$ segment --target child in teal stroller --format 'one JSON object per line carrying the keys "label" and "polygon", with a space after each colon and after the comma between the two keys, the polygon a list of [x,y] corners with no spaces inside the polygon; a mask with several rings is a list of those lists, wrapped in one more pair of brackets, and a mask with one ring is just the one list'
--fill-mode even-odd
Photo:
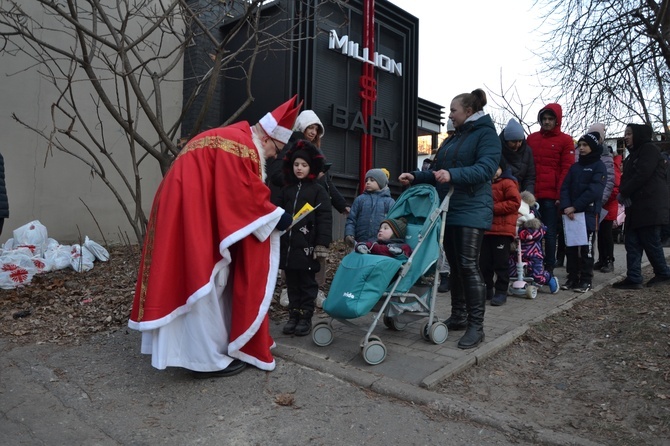
{"label": "child in teal stroller", "polygon": [[380,363],[386,358],[386,347],[378,336],[372,334],[380,318],[391,330],[402,330],[410,323],[419,319],[426,319],[420,330],[420,336],[439,345],[447,340],[448,332],[446,325],[435,317],[435,299],[439,282],[439,274],[433,274],[434,280],[430,287],[415,286],[429,270],[434,270],[440,255],[440,242],[443,238],[444,226],[443,213],[447,212],[451,191],[441,204],[434,186],[422,184],[410,188],[403,192],[386,217],[393,220],[402,219],[407,223],[405,241],[412,248],[411,255],[369,255],[355,251],[345,256],[336,272],[323,308],[332,319],[317,323],[312,330],[312,339],[317,346],[329,346],[334,340],[333,320],[337,320],[343,324],[359,328],[348,320],[363,316],[372,311],[377,312],[360,345],[363,358],[368,364],[375,365]]}

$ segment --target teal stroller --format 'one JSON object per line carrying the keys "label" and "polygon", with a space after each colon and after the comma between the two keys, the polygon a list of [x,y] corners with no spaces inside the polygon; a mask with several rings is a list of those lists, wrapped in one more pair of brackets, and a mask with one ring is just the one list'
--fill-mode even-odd
{"label": "teal stroller", "polygon": [[407,220],[407,233],[405,241],[414,249],[409,258],[403,256],[399,258],[353,252],[344,257],[334,276],[328,295],[323,304],[323,309],[332,319],[317,323],[312,329],[312,341],[319,346],[329,346],[334,340],[333,320],[336,320],[351,327],[360,328],[348,320],[363,316],[372,311],[378,311],[360,344],[363,359],[370,365],[380,364],[385,358],[387,350],[380,338],[372,333],[381,318],[388,329],[404,330],[408,324],[419,319],[427,319],[420,328],[420,335],[426,340],[438,344],[445,342],[448,336],[448,328],[435,317],[435,300],[440,276],[435,272],[432,284],[421,286],[423,275],[435,268],[440,255],[440,243],[444,235],[444,216],[447,211],[452,190],[440,205],[437,192],[433,186],[424,184],[411,187],[401,194],[386,217],[395,219],[403,217]]}

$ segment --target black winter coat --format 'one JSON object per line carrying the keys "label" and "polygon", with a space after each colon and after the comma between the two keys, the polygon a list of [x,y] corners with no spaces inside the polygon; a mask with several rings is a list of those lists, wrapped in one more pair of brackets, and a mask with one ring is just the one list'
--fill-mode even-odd
{"label": "black winter coat", "polygon": [[[316,209],[281,236],[280,262],[280,269],[307,270],[317,272],[320,266],[318,261],[314,257],[314,250],[316,246],[329,247],[332,240],[332,209],[328,192],[318,182],[316,178],[323,168],[324,158],[321,152],[312,144],[304,140],[298,140],[288,149],[283,158],[282,171],[284,180],[286,184],[281,190],[277,204],[293,216],[307,203]],[[293,168],[293,160],[300,153],[304,154],[310,166],[310,172],[306,178],[300,179],[296,177]]]}
{"label": "black winter coat", "polygon": [[600,158],[601,152],[599,151],[580,158],[579,162],[572,165],[562,184],[560,192],[560,207],[561,211],[569,207],[574,207],[576,212],[584,212],[587,227],[589,231],[595,231],[597,227],[597,223],[602,205],[602,199],[603,193],[607,179],[607,168]]}
{"label": "black winter coat", "polygon": [[668,188],[667,172],[663,157],[659,149],[651,140],[652,130],[650,126],[635,124],[628,124],[633,132],[633,147],[629,147],[630,154],[624,161],[619,193],[624,198],[630,198],[632,204],[626,207],[626,217],[625,224],[627,228],[634,229],[646,226],[667,225],[670,221],[670,192]]}
{"label": "black winter coat", "polygon": [[332,240],[332,213],[330,199],[325,189],[315,181],[306,180],[295,184],[285,186],[280,193],[279,204],[284,210],[294,215],[307,203],[314,207],[319,207],[289,230],[281,237],[280,264],[281,269],[291,269],[319,271],[319,262],[313,257],[314,249],[317,245],[328,247]]}
{"label": "black winter coat", "polygon": [[5,174],[4,159],[0,153],[0,218],[9,218],[9,209],[8,200],[5,181]]}
{"label": "black winter coat", "polygon": [[502,155],[511,171],[512,175],[518,180],[520,191],[527,191],[533,194],[535,193],[535,187],[536,173],[534,160],[532,150],[527,144],[525,138],[520,148],[516,151],[510,149],[507,145],[502,132],[500,137],[502,148]]}

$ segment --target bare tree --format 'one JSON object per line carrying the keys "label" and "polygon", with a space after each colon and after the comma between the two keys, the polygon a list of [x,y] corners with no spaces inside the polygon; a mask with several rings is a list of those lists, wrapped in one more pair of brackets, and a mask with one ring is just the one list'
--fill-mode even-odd
{"label": "bare tree", "polygon": [[535,0],[535,6],[541,8],[546,36],[541,54],[546,68],[541,74],[541,81],[560,98],[572,132],[583,132],[588,124],[598,121],[620,128],[630,121],[641,121],[652,125],[656,130],[668,134],[667,92],[670,68],[670,1],[632,0]]}
{"label": "bare tree", "polygon": [[[45,164],[54,149],[71,155],[87,166],[113,193],[131,225],[139,243],[143,238],[148,220],[143,210],[140,165],[146,159],[153,159],[165,175],[179,150],[178,141],[185,116],[196,116],[189,137],[202,130],[218,85],[231,70],[243,68],[247,83],[246,100],[224,124],[236,118],[254,100],[250,87],[256,57],[262,52],[290,46],[296,39],[295,29],[303,21],[314,18],[305,16],[299,20],[281,19],[281,14],[264,14],[266,0],[78,0],[0,0],[0,54],[28,56],[32,63],[21,70],[37,68],[41,76],[54,86],[59,95],[50,105],[51,128],[39,128],[28,117],[13,115],[16,121],[40,135],[46,143]],[[188,80],[193,86],[191,95],[176,104],[164,102],[177,89],[181,100],[184,53],[194,44],[204,48],[209,69],[204,75]],[[132,163],[132,172],[120,164],[118,154],[110,149],[110,141],[118,139],[119,132],[123,135]],[[233,38],[244,43],[231,45]],[[285,20],[281,27],[276,26],[280,20]],[[226,32],[219,31],[225,23]]]}
{"label": "bare tree", "polygon": [[494,122],[499,128],[504,129],[511,117],[517,120],[525,129],[527,135],[531,133],[530,127],[537,123],[537,118],[535,115],[528,117],[528,113],[532,110],[535,104],[542,101],[542,97],[536,97],[526,102],[517,89],[516,81],[509,85],[506,84],[503,78],[503,73],[501,68],[498,89],[494,89],[486,85],[489,98],[496,111],[490,114]]}

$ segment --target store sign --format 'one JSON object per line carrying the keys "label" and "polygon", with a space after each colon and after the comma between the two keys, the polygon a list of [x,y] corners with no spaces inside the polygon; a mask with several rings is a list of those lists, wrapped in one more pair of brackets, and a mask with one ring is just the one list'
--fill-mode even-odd
{"label": "store sign", "polygon": [[347,107],[335,105],[333,105],[332,126],[352,131],[360,130],[365,134],[369,134],[374,137],[384,138],[393,141],[395,131],[398,126],[398,122],[392,122],[386,119],[373,115],[369,117],[368,124],[366,125],[361,111],[357,111],[355,114],[351,115]]}
{"label": "store sign", "polygon": [[360,44],[355,42],[350,41],[347,35],[340,38],[335,30],[331,30],[329,36],[329,49],[337,51],[361,62],[371,64],[379,69],[401,77],[402,75],[402,64],[387,56],[374,52],[370,55],[370,49],[366,48],[360,48]]}

